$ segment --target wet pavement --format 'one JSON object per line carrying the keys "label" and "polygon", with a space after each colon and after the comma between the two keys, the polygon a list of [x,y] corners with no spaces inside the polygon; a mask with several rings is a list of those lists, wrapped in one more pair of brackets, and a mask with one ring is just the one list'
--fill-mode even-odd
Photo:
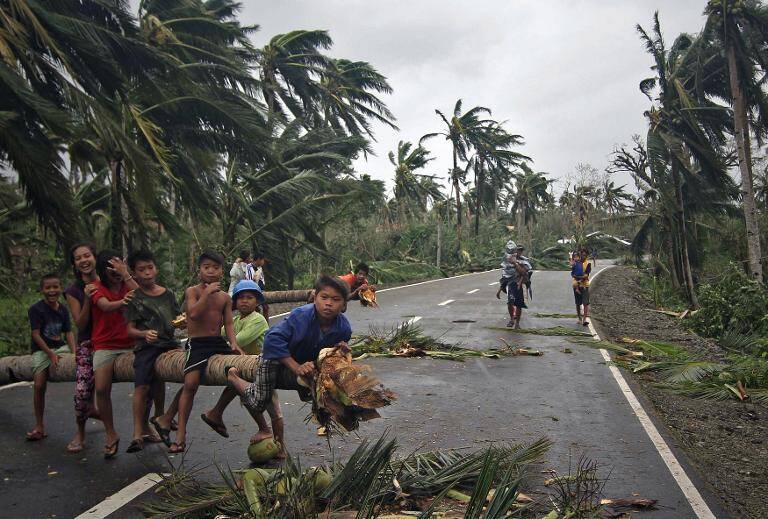
{"label": "wet pavement", "polygon": [[[532,441],[546,435],[554,444],[539,469],[565,471],[583,455],[597,461],[607,479],[605,495],[618,498],[638,495],[659,500],[658,510],[642,513],[641,517],[682,519],[696,517],[624,397],[597,350],[570,342],[568,338],[517,334],[493,328],[503,327],[508,319],[504,302],[495,299],[497,272],[469,275],[380,291],[378,309],[363,308],[353,301],[347,313],[356,333],[364,333],[371,326],[388,329],[416,317],[426,333],[466,347],[479,348],[500,347],[500,337],[517,346],[543,350],[544,356],[494,359],[468,359],[464,363],[429,359],[365,359],[384,384],[398,394],[398,402],[382,410],[383,419],[363,423],[357,434],[335,439],[330,444],[303,421],[309,411],[292,392],[279,392],[287,429],[286,446],[306,464],[319,464],[347,456],[363,438],[375,438],[386,431],[397,439],[404,453],[417,449],[472,446],[480,448],[494,442]],[[4,517],[74,517],[152,471],[167,471],[180,457],[168,457],[160,446],[151,446],[139,455],[124,454],[132,432],[130,406],[131,384],[115,384],[113,392],[117,430],[122,434],[121,453],[115,460],[102,460],[104,430],[96,423],[89,424],[88,447],[81,455],[67,454],[64,448],[74,431],[71,383],[49,384],[46,415],[47,439],[37,443],[24,442],[24,433],[33,424],[30,386],[0,390],[0,471],[3,479],[0,498]],[[233,469],[248,466],[245,450],[255,426],[245,411],[235,402],[225,416],[231,438],[221,438],[200,421],[199,414],[214,403],[222,388],[202,387],[196,399],[189,428],[189,450],[184,461],[187,466],[209,467],[216,463]],[[583,330],[573,319],[535,318],[532,313],[574,313],[568,272],[541,271],[534,274],[534,297],[522,320],[523,327],[563,326]],[[136,517],[138,513],[130,502],[109,517]],[[169,396],[179,386],[168,384]]]}

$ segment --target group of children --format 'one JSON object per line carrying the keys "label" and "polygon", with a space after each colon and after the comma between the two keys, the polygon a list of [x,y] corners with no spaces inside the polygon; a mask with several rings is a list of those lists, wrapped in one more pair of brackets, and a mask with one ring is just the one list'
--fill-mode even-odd
{"label": "group of children", "polygon": [[[126,452],[139,452],[148,443],[165,443],[172,454],[186,451],[188,425],[197,389],[204,382],[209,359],[215,354],[260,355],[253,383],[243,380],[235,367],[226,367],[228,383],[215,406],[200,415],[201,420],[221,436],[229,437],[222,413],[237,395],[258,425],[259,432],[251,438],[252,443],[274,435],[281,446],[284,442],[284,431],[276,389],[296,389],[303,400],[310,397],[308,389],[297,382],[297,377],[310,378],[315,374],[315,361],[322,347],[348,348],[352,328],[343,313],[350,295],[347,283],[336,277],[321,276],[316,283],[314,302],[294,309],[284,321],[270,329],[266,317],[258,310],[266,305],[262,287],[252,275],[235,283],[230,294],[221,290],[225,258],[216,251],[203,251],[198,260],[199,283],[185,290],[185,318],[173,292],[157,283],[158,270],[153,255],[147,251],[133,252],[125,263],[114,250],[97,253],[91,244],[76,244],[69,253],[76,280],[65,290],[69,311],[61,304],[62,284],[57,275],[44,275],[40,287],[43,298],[29,309],[33,351],[35,427],[27,434],[27,440],[36,441],[46,437],[43,420],[46,386],[50,369],[56,369],[61,353],[74,351],[76,358],[75,410],[77,433],[66,449],[73,453],[84,451],[86,419],[101,419],[106,431],[105,459],[113,458],[118,452],[120,437],[113,424],[111,393],[115,362],[126,352],[134,352],[133,436]],[[155,374],[155,362],[164,353],[181,347],[174,328],[183,322],[187,329],[183,385],[165,410],[165,385]],[[271,417],[271,428],[262,415],[265,409]]]}

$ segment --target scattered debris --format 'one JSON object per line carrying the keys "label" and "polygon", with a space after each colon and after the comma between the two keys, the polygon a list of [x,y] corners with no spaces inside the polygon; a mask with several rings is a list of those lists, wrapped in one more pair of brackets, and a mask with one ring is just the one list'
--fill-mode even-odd
{"label": "scattered debris", "polygon": [[376,294],[374,290],[370,288],[359,291],[359,296],[360,302],[362,306],[366,307],[379,308],[376,300]]}
{"label": "scattered debris", "polygon": [[477,320],[465,319],[459,319],[457,320],[453,320],[452,323],[475,323],[476,321]]}
{"label": "scattered debris", "polygon": [[574,313],[573,314],[569,313],[534,313],[533,316],[539,318],[551,318],[574,319],[578,319],[578,315]]}
{"label": "scattered debris", "polygon": [[497,330],[502,330],[507,332],[516,333],[549,336],[564,336],[587,337],[592,337],[591,333],[569,328],[558,326],[554,327],[544,328],[527,328],[517,329],[502,327],[490,327],[490,329]]}
{"label": "scattered debris", "polygon": [[567,347],[563,349],[562,352],[568,354],[572,354],[573,352],[574,351],[570,348],[567,348]]}

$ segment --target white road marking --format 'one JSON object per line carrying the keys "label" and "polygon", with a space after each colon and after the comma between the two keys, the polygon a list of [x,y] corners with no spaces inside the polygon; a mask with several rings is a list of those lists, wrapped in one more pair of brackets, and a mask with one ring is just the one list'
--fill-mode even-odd
{"label": "white road marking", "polygon": [[28,381],[24,381],[22,382],[18,382],[0,386],[0,391],[14,388],[19,387],[29,387],[33,385],[33,382]]}
{"label": "white road marking", "polygon": [[438,304],[438,306],[444,306],[449,304],[455,301],[456,300],[450,299],[445,301],[444,301]]}
{"label": "white road marking", "polygon": [[100,503],[76,517],[75,519],[100,519],[105,518],[133,500],[162,481],[161,475],[154,473],[146,475],[112,495],[108,497]]}
{"label": "white road marking", "polygon": [[479,291],[479,289],[474,289],[469,291],[468,290],[467,294],[471,294],[475,293]]}
{"label": "white road marking", "polygon": [[414,316],[414,317],[407,321],[407,324],[411,325],[421,320],[422,318],[422,316]]}
{"label": "white road marking", "polygon": [[496,282],[489,283],[488,287],[489,286],[493,286],[498,284],[498,281],[494,281]]}
{"label": "white road marking", "polygon": [[[701,495],[684,470],[633,392],[627,383],[621,372],[612,362],[608,351],[601,348],[600,352],[619,387],[649,438],[665,463],[668,469],[699,519],[717,519],[710,509]],[[593,337],[597,341],[601,340],[590,319],[588,327]],[[605,269],[605,267],[592,276],[593,281]]]}

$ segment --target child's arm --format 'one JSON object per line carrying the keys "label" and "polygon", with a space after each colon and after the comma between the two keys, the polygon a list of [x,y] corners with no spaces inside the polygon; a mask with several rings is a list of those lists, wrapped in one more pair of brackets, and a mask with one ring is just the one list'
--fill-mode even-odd
{"label": "child's arm", "polygon": [[263,338],[269,328],[266,320],[262,315],[255,312],[255,316],[247,320],[240,332],[236,336],[237,345],[248,345],[260,339],[263,341]]}
{"label": "child's arm", "polygon": [[76,352],[76,346],[74,333],[70,330],[71,331],[67,331],[65,337],[66,337],[66,341],[71,352],[74,353]]}
{"label": "child's arm", "polygon": [[149,343],[152,343],[157,340],[158,334],[157,330],[142,330],[138,329],[133,321],[129,321],[127,325],[127,333],[129,338],[142,340],[142,339]]}
{"label": "child's arm", "polygon": [[232,306],[231,299],[227,294],[224,309],[224,328],[232,350],[241,355],[245,355],[245,353],[238,344],[237,338],[234,329],[232,313]]}
{"label": "child's arm", "polygon": [[32,339],[39,348],[50,358],[54,370],[58,365],[59,358],[53,350],[46,344],[41,335],[39,329],[33,329],[31,333]]}
{"label": "child's arm", "polygon": [[220,285],[217,283],[211,283],[203,288],[198,295],[197,291],[193,287],[189,287],[186,291],[187,305],[187,317],[191,319],[198,319],[203,315],[210,295],[220,291]]}
{"label": "child's arm", "polygon": [[92,284],[87,284],[84,289],[85,296],[82,305],[80,303],[77,299],[70,295],[66,295],[66,299],[74,322],[79,331],[86,329],[90,321],[91,305],[91,297],[96,290],[95,286]]}
{"label": "child's arm", "polygon": [[121,259],[116,257],[109,260],[109,265],[108,269],[114,271],[118,272],[121,276],[123,281],[130,290],[134,290],[138,288],[138,285],[131,274],[129,273],[128,268],[124,261]]}
{"label": "child's arm", "polygon": [[103,312],[108,313],[115,312],[120,310],[129,303],[133,295],[133,291],[129,291],[123,299],[116,301],[110,301],[106,296],[100,296],[96,301],[96,306]]}

